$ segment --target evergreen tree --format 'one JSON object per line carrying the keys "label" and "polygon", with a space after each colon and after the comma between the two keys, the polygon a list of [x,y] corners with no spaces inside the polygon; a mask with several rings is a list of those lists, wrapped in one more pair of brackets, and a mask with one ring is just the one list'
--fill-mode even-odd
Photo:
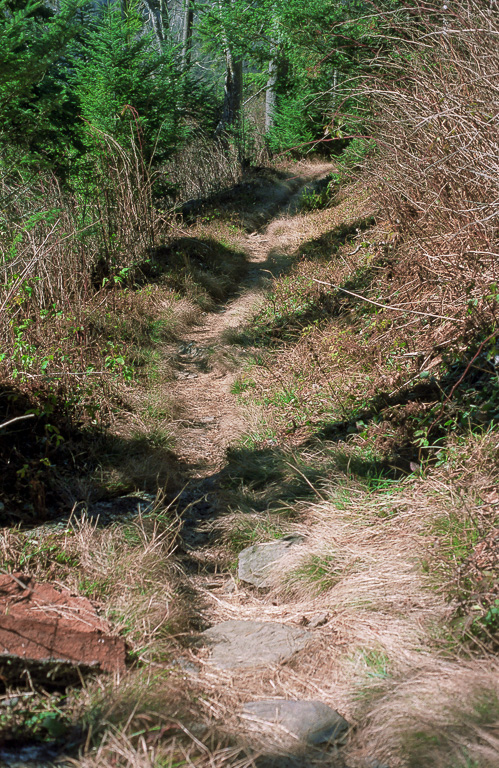
{"label": "evergreen tree", "polygon": [[72,52],[72,72],[70,81],[80,107],[81,118],[85,125],[85,142],[89,150],[97,149],[100,142],[98,132],[107,133],[125,147],[136,140],[146,159],[160,161],[169,155],[178,145],[181,90],[179,73],[176,68],[171,47],[164,43],[159,51],[151,33],[144,33],[143,21],[139,13],[138,3],[130,3],[124,11],[120,2],[114,2],[88,19],[88,27],[82,39]]}
{"label": "evergreen tree", "polygon": [[211,4],[201,20],[201,31],[212,56],[217,55],[214,40],[228,41],[234,58],[244,58],[246,98],[260,91],[266,92],[266,114],[265,127],[271,149],[283,150],[318,139],[324,134],[324,124],[329,122],[337,103],[338,87],[355,69],[363,56],[370,53],[369,40],[372,33],[372,21],[363,18],[367,10],[365,0],[352,0],[339,4],[330,0],[310,0],[306,4],[299,0],[260,0],[256,3],[248,4],[236,1]]}
{"label": "evergreen tree", "polygon": [[52,163],[57,152],[56,145],[61,150],[71,122],[67,113],[71,103],[63,73],[62,56],[67,45],[77,32],[76,12],[81,5],[81,0],[61,0],[58,12],[49,9],[40,2],[29,0],[25,3],[0,0],[0,146],[5,159],[13,149],[19,159],[19,148],[26,160]]}

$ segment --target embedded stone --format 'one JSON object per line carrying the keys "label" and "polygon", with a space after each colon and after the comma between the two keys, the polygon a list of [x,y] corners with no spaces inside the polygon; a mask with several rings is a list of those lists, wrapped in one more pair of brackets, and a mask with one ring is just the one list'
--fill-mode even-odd
{"label": "embedded stone", "polygon": [[264,700],[246,703],[243,711],[246,716],[266,724],[280,727],[285,736],[291,736],[303,745],[321,746],[341,739],[349,728],[347,721],[334,710],[322,702],[318,701],[284,700]]}
{"label": "embedded stone", "polygon": [[280,560],[289,552],[290,548],[302,543],[304,537],[292,534],[275,541],[253,545],[241,551],[238,560],[238,575],[240,580],[260,588],[271,586],[270,575],[272,570],[276,563]]}
{"label": "embedded stone", "polygon": [[309,632],[299,627],[270,622],[247,621],[241,620],[228,620],[212,627],[202,633],[202,637],[211,648],[211,662],[222,669],[253,667],[280,663],[290,658],[298,651],[303,649],[312,636]]}

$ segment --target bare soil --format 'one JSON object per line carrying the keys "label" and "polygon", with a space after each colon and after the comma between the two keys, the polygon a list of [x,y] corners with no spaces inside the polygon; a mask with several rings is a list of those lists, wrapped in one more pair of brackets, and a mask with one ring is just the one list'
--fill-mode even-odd
{"label": "bare soil", "polygon": [[[296,763],[302,768],[324,758],[329,766],[356,768],[387,766],[394,768],[431,764],[411,756],[411,751],[438,755],[432,745],[425,747],[426,732],[448,712],[452,726],[440,753],[475,754],[457,738],[464,711],[471,723],[477,695],[470,670],[480,679],[480,663],[466,662],[456,654],[444,662],[440,657],[439,634],[448,621],[449,609],[444,596],[430,586],[421,566],[432,544],[429,522],[435,515],[446,514],[445,501],[438,510],[417,482],[375,495],[337,471],[322,479],[310,500],[292,502],[294,516],[281,518],[269,507],[260,512],[225,496],[224,473],[231,474],[226,451],[252,429],[252,413],[244,410],[230,390],[244,363],[245,349],[231,343],[231,334],[247,325],[272,280],[286,269],[304,244],[348,222],[353,225],[373,212],[360,192],[355,204],[315,214],[300,214],[300,197],[334,169],[329,165],[301,165],[296,186],[280,187],[269,197],[267,223],[262,225],[262,210],[256,211],[254,230],[245,237],[250,266],[239,294],[208,316],[178,348],[179,371],[174,393],[183,417],[177,429],[177,450],[189,482],[179,499],[178,509],[183,521],[183,561],[189,576],[191,599],[201,630],[225,622],[276,622],[291,628],[308,628],[311,638],[306,647],[282,663],[232,669],[216,669],[206,643],[185,651],[186,674],[204,689],[209,717],[238,744],[246,745],[267,757],[274,752],[269,741],[249,730],[240,714],[248,702],[266,699],[320,701],[335,710],[352,726],[344,747]],[[249,541],[266,541],[265,525],[277,524],[283,534],[299,534],[304,542],[278,564],[269,587],[259,590],[234,577],[236,556],[248,543],[237,541],[237,527],[262,526],[264,531]],[[321,446],[310,443],[307,449],[313,462],[315,449],[319,466]],[[476,743],[476,733],[471,726],[466,738]],[[444,757],[433,765],[450,765]],[[276,482],[276,494],[286,491]],[[420,689],[432,692],[420,697]]]}

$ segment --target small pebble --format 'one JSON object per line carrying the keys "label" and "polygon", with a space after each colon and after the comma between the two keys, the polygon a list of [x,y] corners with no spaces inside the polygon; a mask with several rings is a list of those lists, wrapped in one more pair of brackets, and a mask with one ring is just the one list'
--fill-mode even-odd
{"label": "small pebble", "polygon": [[317,614],[310,619],[307,625],[312,628],[316,628],[320,627],[324,625],[329,621],[329,615],[326,611],[321,613]]}

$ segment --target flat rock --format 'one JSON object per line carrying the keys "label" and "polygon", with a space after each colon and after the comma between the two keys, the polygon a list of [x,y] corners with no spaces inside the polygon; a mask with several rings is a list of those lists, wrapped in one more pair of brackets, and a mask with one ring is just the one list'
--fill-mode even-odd
{"label": "flat rock", "polygon": [[208,645],[212,646],[211,661],[217,666],[222,669],[253,667],[282,662],[289,658],[304,647],[312,636],[309,632],[299,627],[270,622],[228,620],[212,627],[201,634]]}
{"label": "flat rock", "polygon": [[290,548],[303,542],[303,537],[299,535],[289,535],[278,540],[266,543],[256,544],[241,551],[238,560],[238,575],[240,580],[260,588],[267,587],[271,585],[269,578],[270,573],[274,565],[283,557],[288,553]]}
{"label": "flat rock", "polygon": [[284,700],[264,700],[247,703],[244,707],[244,714],[264,723],[282,728],[284,735],[290,735],[303,745],[309,745],[318,746],[330,743],[342,737],[349,728],[348,722],[334,710],[322,702],[318,701]]}
{"label": "flat rock", "polygon": [[125,644],[122,638],[110,636],[110,625],[98,616],[95,608],[89,600],[83,597],[73,596],[66,590],[60,590],[47,583],[39,583],[21,573],[0,576],[0,661],[43,662],[48,673],[47,663],[68,663],[72,665],[95,668],[110,672],[125,670]]}

